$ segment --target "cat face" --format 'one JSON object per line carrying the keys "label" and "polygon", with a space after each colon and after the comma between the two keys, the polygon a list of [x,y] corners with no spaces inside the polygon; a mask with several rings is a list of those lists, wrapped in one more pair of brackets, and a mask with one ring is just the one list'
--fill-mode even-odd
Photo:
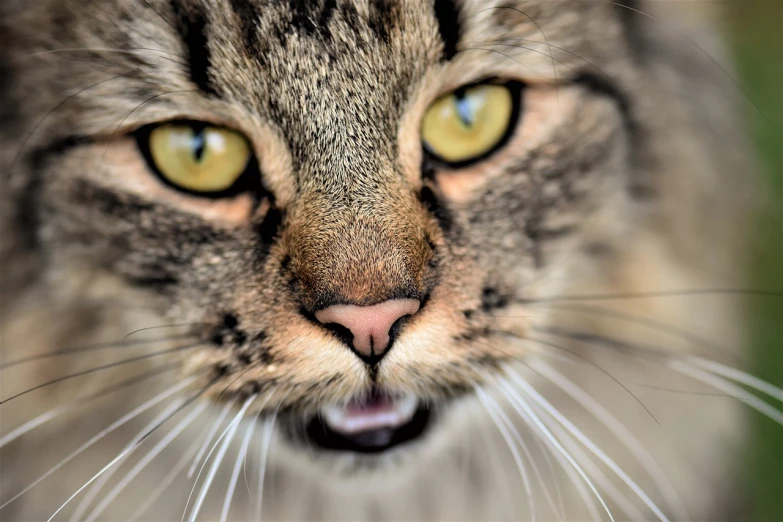
{"label": "cat face", "polygon": [[[10,177],[18,245],[42,254],[41,263],[54,282],[86,270],[117,278],[136,302],[159,311],[172,324],[187,324],[199,341],[185,345],[181,373],[217,402],[252,400],[248,412],[280,413],[291,435],[307,435],[322,448],[382,452],[427,434],[458,396],[470,393],[507,363],[527,358],[531,348],[506,338],[527,336],[546,316],[532,315],[526,304],[537,296],[611,269],[616,251],[629,244],[645,213],[653,213],[663,170],[673,177],[684,167],[689,145],[656,138],[667,126],[660,104],[669,94],[648,67],[653,59],[624,6],[606,2],[371,1],[263,2],[254,0],[78,1],[11,7],[13,47],[6,50],[15,71],[4,96],[21,102],[5,107],[6,117],[36,128],[9,156],[14,164]],[[656,272],[655,255],[633,274]],[[665,168],[649,158],[666,147]]]}

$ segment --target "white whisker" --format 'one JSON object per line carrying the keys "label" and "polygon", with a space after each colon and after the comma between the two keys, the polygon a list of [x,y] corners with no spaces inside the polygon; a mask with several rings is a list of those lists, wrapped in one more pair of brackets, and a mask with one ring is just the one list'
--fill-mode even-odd
{"label": "white whisker", "polygon": [[584,451],[570,434],[556,423],[546,411],[540,408],[536,408],[537,412],[542,419],[568,450],[597,484],[618,507],[619,509],[623,511],[628,520],[644,520],[645,516],[612,482],[595,463]]}
{"label": "white whisker", "polygon": [[260,415],[256,415],[251,421],[241,445],[240,449],[238,452],[234,467],[225,498],[220,520],[223,522],[227,521],[231,502],[239,476],[242,463],[247,455],[249,444],[257,422]]}
{"label": "white whisker", "polygon": [[257,511],[257,520],[262,521],[263,495],[263,491],[266,471],[268,460],[268,452],[271,439],[278,410],[276,410],[270,417],[266,419],[264,427],[264,435],[262,444],[258,486],[258,496],[256,509]]}
{"label": "white whisker", "polygon": [[782,402],[783,402],[783,389],[747,373],[737,369],[709,360],[697,357],[689,357],[688,359],[694,364],[712,373],[717,374],[743,384],[758,391],[766,394]]}
{"label": "white whisker", "polygon": [[749,406],[781,425],[783,425],[783,414],[781,411],[748,392],[744,389],[717,375],[693,367],[689,364],[676,360],[671,360],[668,365],[678,372],[689,376],[718,390],[733,396],[741,400]]}
{"label": "white whisker", "polygon": [[686,520],[690,519],[681,499],[661,468],[638,439],[609,411],[585,391],[551,366],[541,360],[532,360],[531,365],[539,374],[548,379],[593,415],[627,447],[647,471],[675,514],[678,520]]}
{"label": "white whisker", "polygon": [[255,401],[258,395],[252,395],[247,399],[229,427],[230,429],[213,461],[212,466],[202,486],[189,517],[189,522],[195,522],[208,492],[214,479],[218,469],[224,458],[230,444],[242,419],[251,403]]}
{"label": "white whisker", "polygon": [[[195,408],[176,426],[149,451],[126,475],[106,496],[92,512],[85,518],[88,522],[96,519],[138,474],[142,471],[183,431],[207,408],[208,403],[203,402]],[[80,516],[77,520],[81,520]]]}
{"label": "white whisker", "polygon": [[137,508],[127,519],[128,522],[135,522],[141,515],[145,513],[160,496],[173,482],[195,456],[200,446],[199,440],[195,440],[186,451],[180,459],[174,466],[167,476],[158,484],[153,492],[145,499],[144,503]]}
{"label": "white whisker", "polygon": [[[121,467],[122,463],[119,464],[109,471],[105,473],[95,482],[79,504],[77,506],[70,518],[71,521],[79,521],[84,518],[84,514],[103,487]],[[132,455],[139,440],[150,430],[173,413],[179,408],[183,406],[185,399],[179,399],[171,404],[166,408],[144,427],[138,433],[121,451],[129,450],[125,456],[125,460]]]}
{"label": "white whisker", "polygon": [[198,377],[192,377],[168,389],[147,401],[119,419],[103,430],[91,438],[81,446],[72,452],[57,464],[18,493],[1,505],[0,509],[2,509],[29,491],[61,468],[87,449],[117,429],[130,421],[142,413],[193,383]]}
{"label": "white whisker", "polygon": [[[598,500],[610,519],[614,522],[614,517],[600,494],[590,479],[579,465],[551,432],[526,401],[504,380],[497,379],[508,391],[512,406],[523,419],[533,424],[537,429],[536,433],[543,436],[554,449],[564,458],[573,470],[575,470]],[[591,503],[583,496],[588,509],[590,509]],[[591,510],[591,515],[595,519],[599,519],[596,513]],[[579,484],[579,481],[574,480],[574,484]],[[564,469],[568,470],[569,466],[564,466]]]}
{"label": "white whisker", "polygon": [[216,420],[210,429],[191,466],[188,472],[187,478],[192,478],[196,468],[201,460],[219,428],[222,424],[231,408],[237,399],[233,398],[227,402]]}
{"label": "white whisker", "polygon": [[522,390],[551,415],[565,428],[616,474],[634,492],[661,521],[668,522],[668,519],[660,509],[638,485],[611,459],[575,426],[569,421],[531,386],[507,365],[505,367],[507,373],[511,378]]}
{"label": "white whisker", "polygon": [[534,499],[526,469],[517,449],[511,438],[507,428],[497,415],[499,408],[495,402],[480,386],[475,386],[474,388],[480,400],[489,414],[492,420],[500,432],[511,452],[523,482],[527,498],[531,520],[535,521],[535,510]]}

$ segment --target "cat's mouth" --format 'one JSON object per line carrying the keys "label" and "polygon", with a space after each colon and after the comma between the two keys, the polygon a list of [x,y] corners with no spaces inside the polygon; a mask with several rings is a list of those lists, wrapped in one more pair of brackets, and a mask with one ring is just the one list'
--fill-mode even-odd
{"label": "cat's mouth", "polygon": [[322,407],[317,414],[307,423],[306,434],[312,443],[325,450],[366,453],[380,453],[402,444],[409,443],[421,437],[430,425],[431,417],[430,409],[421,403],[415,396],[390,397],[373,392],[369,397],[352,400],[343,405]]}

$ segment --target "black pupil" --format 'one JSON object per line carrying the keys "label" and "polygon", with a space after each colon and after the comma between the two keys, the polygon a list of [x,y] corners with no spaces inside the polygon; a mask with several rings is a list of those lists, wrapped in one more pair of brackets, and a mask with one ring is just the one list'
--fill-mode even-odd
{"label": "black pupil", "polygon": [[198,129],[194,130],[194,134],[192,140],[193,148],[193,152],[196,162],[200,163],[202,160],[206,151],[206,142],[204,134],[204,129]]}

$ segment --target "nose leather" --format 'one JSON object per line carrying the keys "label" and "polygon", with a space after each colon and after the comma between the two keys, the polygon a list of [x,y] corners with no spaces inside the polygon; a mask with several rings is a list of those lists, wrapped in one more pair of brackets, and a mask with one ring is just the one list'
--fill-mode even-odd
{"label": "nose leather", "polygon": [[420,307],[420,302],[415,299],[394,299],[368,306],[346,305],[333,305],[315,313],[316,319],[323,324],[338,324],[351,331],[353,335],[352,348],[365,358],[378,358],[385,354],[390,345],[390,331],[395,322],[404,316],[416,314]]}

